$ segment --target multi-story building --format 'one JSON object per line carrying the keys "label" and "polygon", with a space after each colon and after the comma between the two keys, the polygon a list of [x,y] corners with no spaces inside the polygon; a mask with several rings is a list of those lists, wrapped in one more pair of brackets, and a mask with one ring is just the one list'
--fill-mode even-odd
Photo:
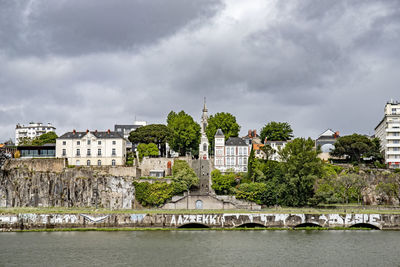
{"label": "multi-story building", "polygon": [[206,106],[206,102],[204,98],[204,105],[201,120],[201,138],[199,146],[199,158],[204,160],[208,160],[209,158],[209,152],[208,154],[209,144],[208,139],[206,135],[206,128],[208,124],[208,110]]}
{"label": "multi-story building", "polygon": [[48,125],[43,125],[45,124],[39,122],[39,123],[30,122],[29,125],[23,125],[17,124],[15,130],[15,144],[18,146],[21,139],[27,138],[32,139],[33,139],[45,133],[51,132],[51,131],[55,132],[56,128],[50,123],[46,124]]}
{"label": "multi-story building", "polygon": [[230,137],[225,143],[225,137],[221,129],[218,129],[215,135],[214,163],[216,169],[220,170],[222,172],[230,171],[231,170],[235,172],[246,172],[247,170],[248,159],[250,152],[251,147],[243,138],[237,137]]}
{"label": "multi-story building", "polygon": [[386,103],[384,110],[384,117],[376,127],[375,130],[375,137],[379,138],[381,142],[381,151],[383,154],[385,159],[385,163],[391,168],[400,168],[400,102],[391,100],[391,101]]}
{"label": "multi-story building", "polygon": [[68,132],[56,139],[56,158],[67,158],[70,165],[102,166],[105,165],[112,166],[121,165],[125,165],[126,155],[126,141],[121,133],[109,131],[102,132],[94,131],[78,132],[74,131]]}
{"label": "multi-story building", "polygon": [[148,125],[146,121],[134,121],[134,123],[133,124],[125,125],[120,125],[118,124],[114,125],[114,131],[117,132],[122,133],[125,139],[128,139],[130,133],[140,127]]}

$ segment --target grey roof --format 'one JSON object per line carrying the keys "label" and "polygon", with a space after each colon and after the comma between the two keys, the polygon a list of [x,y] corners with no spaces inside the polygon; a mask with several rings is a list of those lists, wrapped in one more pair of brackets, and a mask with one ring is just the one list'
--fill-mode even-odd
{"label": "grey roof", "polygon": [[248,145],[245,140],[239,137],[231,137],[226,141],[225,145],[228,146],[248,146]]}
{"label": "grey roof", "polygon": [[[94,135],[97,138],[101,139],[112,138],[112,139],[119,138],[124,138],[122,133],[117,132],[113,131],[108,132],[108,131],[103,132],[97,131],[91,131],[90,133]],[[86,132],[68,132],[56,139],[80,139],[86,135],[88,133]]]}
{"label": "grey roof", "polygon": [[215,135],[216,136],[224,136],[224,135],[221,129],[218,129]]}

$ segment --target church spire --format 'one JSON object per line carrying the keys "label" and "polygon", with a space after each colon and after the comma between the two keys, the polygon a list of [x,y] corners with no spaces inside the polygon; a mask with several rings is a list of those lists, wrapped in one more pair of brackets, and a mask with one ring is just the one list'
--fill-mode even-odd
{"label": "church spire", "polygon": [[208,112],[206,105],[206,97],[204,97],[204,103],[203,112]]}

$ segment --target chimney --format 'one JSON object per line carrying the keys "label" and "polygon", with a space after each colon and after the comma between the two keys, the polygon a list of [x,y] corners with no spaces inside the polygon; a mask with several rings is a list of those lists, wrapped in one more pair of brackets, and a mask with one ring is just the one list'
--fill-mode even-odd
{"label": "chimney", "polygon": [[76,130],[74,128],[73,130],[73,134],[75,135],[76,134]]}
{"label": "chimney", "polygon": [[107,133],[110,134],[110,129],[109,130],[108,128]]}
{"label": "chimney", "polygon": [[251,134],[252,136],[252,131],[250,130],[248,130],[248,137],[251,138],[252,137]]}
{"label": "chimney", "polygon": [[96,135],[97,133],[97,128],[95,131]]}
{"label": "chimney", "polygon": [[89,133],[89,130],[87,128],[86,133]]}
{"label": "chimney", "polygon": [[253,131],[253,136],[254,138],[257,137],[257,130],[255,128]]}
{"label": "chimney", "polygon": [[336,131],[334,135],[334,137],[335,139],[339,137],[340,135],[339,136],[339,131]]}

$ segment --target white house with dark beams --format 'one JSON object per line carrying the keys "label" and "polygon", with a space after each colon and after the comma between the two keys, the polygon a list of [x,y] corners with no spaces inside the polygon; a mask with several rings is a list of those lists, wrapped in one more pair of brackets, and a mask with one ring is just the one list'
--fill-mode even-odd
{"label": "white house with dark beams", "polygon": [[126,141],[124,138],[122,133],[117,132],[113,132],[109,130],[104,132],[96,131],[77,132],[75,131],[65,133],[56,140],[56,158],[67,158],[70,165],[83,166],[110,166],[125,165],[126,153]]}
{"label": "white house with dark beams", "polygon": [[229,171],[231,170],[235,172],[247,172],[248,159],[250,153],[251,147],[243,138],[237,137],[230,137],[225,143],[225,137],[221,129],[218,129],[215,136],[214,161],[215,168],[223,172]]}

